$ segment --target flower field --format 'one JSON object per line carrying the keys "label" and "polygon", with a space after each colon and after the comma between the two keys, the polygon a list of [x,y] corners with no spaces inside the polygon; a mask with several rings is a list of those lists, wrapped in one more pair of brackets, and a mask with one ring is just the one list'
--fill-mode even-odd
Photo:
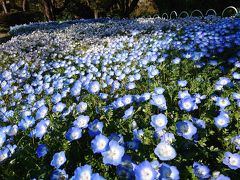
{"label": "flower field", "polygon": [[222,18],[214,16],[208,16],[203,18],[192,17],[169,20],[157,18],[144,18],[124,20],[112,19],[68,21],[64,22],[37,23],[12,27],[10,32],[15,35],[10,41],[0,45],[1,72],[0,80],[0,179],[66,179],[79,180],[126,179],[148,180],[161,179],[175,180],[180,179],[240,180],[240,18]]}

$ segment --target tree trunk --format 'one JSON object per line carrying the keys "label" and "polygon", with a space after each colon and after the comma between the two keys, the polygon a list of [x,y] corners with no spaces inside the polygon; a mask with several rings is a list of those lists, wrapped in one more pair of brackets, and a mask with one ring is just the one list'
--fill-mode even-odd
{"label": "tree trunk", "polygon": [[44,14],[48,21],[54,21],[55,19],[55,15],[53,11],[54,8],[52,4],[51,0],[42,0]]}
{"label": "tree trunk", "polygon": [[5,14],[9,13],[8,12],[6,5],[6,0],[2,0],[2,6]]}
{"label": "tree trunk", "polygon": [[28,10],[28,1],[27,0],[23,0],[22,3],[22,9],[24,12]]}
{"label": "tree trunk", "polygon": [[98,10],[94,9],[94,18],[97,19],[98,19]]}

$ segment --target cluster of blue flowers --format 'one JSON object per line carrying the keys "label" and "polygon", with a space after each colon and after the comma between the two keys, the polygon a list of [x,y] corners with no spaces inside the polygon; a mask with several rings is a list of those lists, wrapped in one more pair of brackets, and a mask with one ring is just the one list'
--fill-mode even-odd
{"label": "cluster of blue flowers", "polygon": [[[207,17],[203,19],[191,17],[183,19],[164,21],[159,19],[113,20],[98,21],[94,23],[86,21],[81,21],[72,26],[55,24],[59,29],[50,28],[46,31],[34,31],[28,35],[21,35],[18,40],[14,38],[6,43],[0,45],[0,58],[4,61],[0,68],[0,175],[9,171],[1,171],[2,167],[8,167],[10,173],[23,178],[84,179],[92,180],[113,179],[113,175],[123,179],[152,180],[157,179],[177,180],[192,177],[215,180],[240,178],[240,136],[239,132],[240,128],[240,19],[232,18]],[[16,167],[19,163],[31,169],[26,172],[20,172]],[[121,31],[115,32],[117,22]],[[95,27],[96,32],[88,29]],[[29,163],[29,155],[33,159]],[[113,35],[108,37],[107,32]]]}

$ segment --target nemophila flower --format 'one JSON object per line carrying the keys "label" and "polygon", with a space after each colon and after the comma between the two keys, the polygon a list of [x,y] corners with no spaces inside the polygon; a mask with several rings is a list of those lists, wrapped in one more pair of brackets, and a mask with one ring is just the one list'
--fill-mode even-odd
{"label": "nemophila flower", "polygon": [[185,80],[178,80],[178,82],[177,82],[180,87],[185,87],[187,85],[187,81]]}
{"label": "nemophila flower", "polygon": [[237,153],[225,152],[224,155],[223,164],[227,165],[230,169],[235,170],[239,169],[240,167],[240,155]]}
{"label": "nemophila flower", "polygon": [[100,93],[99,95],[101,99],[105,99],[104,100],[108,98],[108,94],[104,93]]}
{"label": "nemophila flower", "polygon": [[34,94],[30,94],[27,96],[27,100],[29,104],[30,104],[36,100],[36,96]]}
{"label": "nemophila flower", "polygon": [[190,97],[190,95],[188,91],[186,90],[184,91],[180,91],[178,92],[178,96],[181,100],[182,99],[186,97]]}
{"label": "nemophila flower", "polygon": [[128,83],[126,84],[126,88],[127,90],[131,90],[136,88],[136,84],[133,82]]}
{"label": "nemophila flower", "polygon": [[51,166],[53,166],[57,169],[58,169],[66,162],[66,158],[65,153],[64,151],[60,151],[62,152],[55,153],[51,162]]}
{"label": "nemophila flower", "polygon": [[52,98],[52,102],[55,104],[61,101],[62,97],[61,94],[57,93],[53,95]]}
{"label": "nemophila flower", "polygon": [[50,124],[50,121],[46,119],[44,119],[39,122],[37,124],[34,130],[35,130],[34,132],[34,136],[38,137],[39,139],[43,139],[41,138],[47,133],[47,129]]}
{"label": "nemophila flower", "polygon": [[101,153],[105,151],[106,151],[106,150],[108,146],[109,139],[105,136],[101,134],[100,134],[96,136],[95,137],[91,142],[91,147],[94,153]]}
{"label": "nemophila flower", "polygon": [[238,136],[234,136],[231,140],[231,142],[235,145],[236,149],[240,150],[240,135],[236,135]]}
{"label": "nemophila flower", "polygon": [[70,179],[75,180],[91,180],[92,178],[92,170],[90,165],[86,164],[86,165],[79,167],[76,168],[74,172],[74,176]]}
{"label": "nemophila flower", "polygon": [[175,139],[175,137],[173,133],[165,133],[160,137],[161,141],[162,142],[166,142],[164,143],[172,144]]}
{"label": "nemophila flower", "polygon": [[37,148],[36,153],[39,159],[40,158],[44,156],[48,153],[48,149],[46,144],[40,144]]}
{"label": "nemophila flower", "polygon": [[84,128],[88,127],[88,123],[90,119],[89,116],[80,115],[79,117],[78,115],[77,121],[76,119],[73,123],[73,125],[80,128]]}
{"label": "nemophila flower", "polygon": [[154,152],[158,157],[161,161],[168,161],[174,159],[176,156],[177,155],[175,149],[169,144],[164,142],[160,142],[154,150]]}
{"label": "nemophila flower", "polygon": [[66,106],[67,105],[61,102],[58,102],[57,104],[52,107],[52,111],[55,113],[56,112],[62,112]]}
{"label": "nemophila flower", "polygon": [[128,148],[133,150],[137,150],[138,149],[141,142],[142,141],[140,141],[136,139],[132,139],[134,140],[125,143]]}
{"label": "nemophila flower", "polygon": [[6,134],[2,132],[0,132],[0,147],[2,147],[2,146],[6,140]]}
{"label": "nemophila flower", "polygon": [[167,124],[168,121],[166,116],[163,114],[157,114],[159,115],[155,115],[151,116],[151,123],[150,123],[152,127],[154,127],[156,129],[160,128],[161,129],[165,128]]}
{"label": "nemophila flower", "polygon": [[104,124],[97,119],[93,120],[95,121],[89,123],[88,128],[88,132],[90,136],[95,136],[101,133],[102,133],[103,125]]}
{"label": "nemophila flower", "polygon": [[18,125],[19,129],[24,130],[26,130],[31,127],[35,124],[35,118],[31,116],[28,116],[26,117],[19,122]]}
{"label": "nemophila flower", "polygon": [[185,138],[186,139],[191,139],[193,135],[195,135],[197,132],[197,128],[192,124],[193,123],[187,120],[183,121],[180,121],[176,123],[177,130],[177,134]]}
{"label": "nemophila flower", "polygon": [[134,129],[133,132],[134,139],[136,139],[140,141],[141,141],[144,135],[144,133],[142,129]]}
{"label": "nemophila flower", "polygon": [[206,127],[205,121],[201,120],[202,119],[192,118],[192,122],[199,128],[205,129]]}
{"label": "nemophila flower", "polygon": [[[147,93],[149,92],[145,93],[140,96],[139,95],[139,100],[142,102],[144,102],[150,99],[151,97],[151,93]],[[136,94],[135,97],[136,99]]]}
{"label": "nemophila flower", "polygon": [[128,119],[133,115],[134,111],[133,106],[132,106],[124,112],[123,120],[124,118],[125,120]]}
{"label": "nemophila flower", "polygon": [[216,100],[216,106],[219,106],[221,110],[226,109],[224,108],[230,105],[230,102],[228,98],[224,98],[218,97]]}
{"label": "nemophila flower", "polygon": [[158,108],[162,110],[166,110],[167,109],[166,100],[164,96],[165,95],[153,95],[151,101],[150,99],[150,104],[157,106]]}
{"label": "nemophila flower", "polygon": [[0,163],[7,159],[8,157],[9,159],[9,149],[7,148],[2,148],[0,151]]}
{"label": "nemophila flower", "polygon": [[59,169],[55,169],[57,170],[54,170],[52,174],[50,179],[53,180],[57,180],[61,179],[64,180],[68,179],[68,175],[64,169],[63,170]]}
{"label": "nemophila flower", "polygon": [[94,173],[93,175],[92,173],[91,179],[94,180],[105,180],[105,178],[104,178],[100,175],[98,173]]}
{"label": "nemophila flower", "polygon": [[70,91],[70,94],[73,96],[79,96],[81,92],[82,85],[80,81],[76,81]]}
{"label": "nemophila flower", "polygon": [[240,73],[236,72],[233,72],[232,75],[234,79],[239,80],[240,80]]}
{"label": "nemophila flower", "polygon": [[67,132],[65,135],[66,139],[71,142],[71,141],[79,139],[82,137],[82,129],[81,129],[78,127],[71,127]]}
{"label": "nemophila flower", "polygon": [[211,176],[210,173],[210,169],[205,165],[201,164],[197,162],[194,162],[193,165],[193,169],[194,167],[193,171],[194,175],[202,179],[206,179],[210,177]]}
{"label": "nemophila flower", "polygon": [[18,130],[18,126],[16,125],[10,126],[12,125],[8,126],[9,128],[8,132],[7,133],[8,136],[15,136],[17,134]]}
{"label": "nemophila flower", "polygon": [[155,67],[157,66],[151,66],[153,65],[150,66],[147,68],[148,72],[148,77],[151,78],[152,78],[159,74],[159,70]]}
{"label": "nemophila flower", "polygon": [[222,111],[218,116],[214,118],[214,122],[217,127],[219,128],[223,128],[227,127],[230,121],[229,115],[225,112]]}
{"label": "nemophila flower", "polygon": [[196,104],[195,99],[189,96],[188,96],[186,97],[185,97],[181,99],[180,100],[178,103],[181,110],[184,110],[188,112],[192,111],[196,109],[197,109],[197,105]]}
{"label": "nemophila flower", "polygon": [[179,64],[181,61],[182,60],[178,57],[177,57],[173,59],[172,62],[174,64]]}
{"label": "nemophila flower", "polygon": [[91,94],[95,94],[99,92],[100,90],[100,85],[98,81],[94,81],[90,83],[89,82],[88,90]]}
{"label": "nemophila flower", "polygon": [[225,176],[221,174],[219,175],[215,178],[210,179],[212,180],[232,180],[227,176]]}
{"label": "nemophila flower", "polygon": [[109,143],[109,149],[107,151],[103,152],[102,151],[103,161],[104,164],[117,166],[117,165],[121,164],[122,160],[122,158],[125,152],[124,147],[120,146],[118,142],[114,140],[111,140]]}
{"label": "nemophila flower", "polygon": [[159,95],[164,93],[165,89],[161,87],[157,87],[154,89],[154,93]]}
{"label": "nemophila flower", "polygon": [[82,113],[86,111],[87,109],[87,103],[85,102],[81,102],[76,106],[76,110],[80,113]]}
{"label": "nemophila flower", "polygon": [[179,171],[178,170],[175,166],[171,166],[165,163],[164,163],[160,166],[159,173],[160,171],[160,175],[159,179],[163,179],[174,180],[178,180],[180,179],[179,175]]}
{"label": "nemophila flower", "polygon": [[133,102],[132,97],[131,95],[126,95],[122,97],[122,102],[124,105],[125,106],[131,104]]}
{"label": "nemophila flower", "polygon": [[47,116],[48,108],[46,106],[42,106],[37,110],[36,115],[36,120],[45,118],[46,114]]}
{"label": "nemophila flower", "polygon": [[225,77],[220,77],[218,81],[215,83],[218,85],[224,86],[230,83],[231,81],[229,78]]}
{"label": "nemophila flower", "polygon": [[152,180],[156,179],[157,175],[157,173],[154,169],[149,161],[143,161],[143,162],[136,166],[134,170],[136,180]]}
{"label": "nemophila flower", "polygon": [[240,93],[237,93],[236,92],[232,93],[232,95],[233,99],[238,100],[240,100]]}

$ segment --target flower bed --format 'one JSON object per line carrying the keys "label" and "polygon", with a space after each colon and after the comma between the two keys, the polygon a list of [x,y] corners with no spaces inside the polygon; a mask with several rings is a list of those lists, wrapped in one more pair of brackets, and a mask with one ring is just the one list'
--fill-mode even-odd
{"label": "flower bed", "polygon": [[0,98],[0,177],[4,178],[71,179],[179,179],[237,179],[240,175],[240,134],[240,70],[240,19],[214,17],[201,18],[192,17],[173,20],[163,20],[158,18],[123,20],[80,21],[45,24],[41,23],[15,27],[11,30],[17,36],[0,46],[1,70],[0,81],[1,85]]}

